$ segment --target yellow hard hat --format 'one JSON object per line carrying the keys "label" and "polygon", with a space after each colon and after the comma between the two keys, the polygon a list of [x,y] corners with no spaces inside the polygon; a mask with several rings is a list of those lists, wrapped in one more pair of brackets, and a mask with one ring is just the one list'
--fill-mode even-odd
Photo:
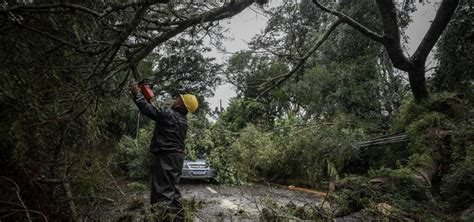
{"label": "yellow hard hat", "polygon": [[185,105],[187,110],[192,113],[198,108],[198,102],[197,97],[191,94],[183,94],[185,95],[180,94],[182,100]]}

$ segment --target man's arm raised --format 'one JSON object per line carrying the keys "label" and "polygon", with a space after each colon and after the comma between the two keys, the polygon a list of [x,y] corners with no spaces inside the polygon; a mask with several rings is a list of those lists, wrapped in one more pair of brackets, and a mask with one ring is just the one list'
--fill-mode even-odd
{"label": "man's arm raised", "polygon": [[132,94],[135,103],[142,114],[153,120],[157,121],[161,118],[162,114],[162,109],[154,106],[150,103],[148,103],[140,88],[137,83],[132,83],[130,87],[130,90]]}

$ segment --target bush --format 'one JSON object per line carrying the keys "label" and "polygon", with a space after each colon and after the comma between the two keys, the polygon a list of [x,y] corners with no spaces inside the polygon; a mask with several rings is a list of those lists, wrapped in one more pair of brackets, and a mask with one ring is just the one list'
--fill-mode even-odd
{"label": "bush", "polygon": [[453,133],[451,147],[451,151],[450,155],[453,162],[447,162],[449,171],[444,176],[442,179],[441,190],[441,197],[449,204],[448,209],[451,212],[458,212],[467,208],[470,204],[474,203],[474,196],[472,195],[474,192],[474,126],[468,122],[462,122],[464,123],[453,126]]}
{"label": "bush", "polygon": [[210,133],[210,137],[213,142],[213,147],[209,154],[208,159],[209,163],[216,171],[217,175],[215,179],[218,183],[233,184],[243,184],[245,179],[239,167],[238,163],[241,158],[241,150],[233,149],[232,144],[235,140],[235,134],[227,129],[221,124],[217,123],[212,129]]}
{"label": "bush", "polygon": [[342,124],[322,124],[317,122],[294,119],[289,118],[278,123],[274,130],[266,132],[253,125],[249,125],[241,131],[240,136],[232,145],[231,150],[237,153],[239,158],[235,159],[237,165],[244,175],[251,177],[263,177],[270,180],[286,182],[285,181],[303,179],[310,185],[315,186],[325,178],[337,179],[339,172],[354,160],[358,159],[359,151],[355,146],[356,137],[362,136],[362,130]]}
{"label": "bush", "polygon": [[474,201],[474,160],[471,155],[471,158],[466,160],[459,163],[454,164],[448,174],[443,178],[443,182],[441,188],[441,192],[442,196],[449,204],[449,210],[456,213],[465,209],[469,207]]}
{"label": "bush", "polygon": [[[424,126],[428,126],[429,121],[427,122],[430,116],[434,118],[435,116],[439,117],[443,117],[445,116],[453,120],[458,120],[462,119],[467,111],[468,111],[466,102],[460,99],[456,94],[447,92],[431,95],[430,99],[420,104],[415,103],[415,101],[411,98],[405,101],[401,107],[397,119],[393,128],[394,131],[403,131],[406,129],[416,129],[420,130],[422,128],[416,126],[424,123]],[[418,121],[422,121],[418,123]],[[424,119],[426,120],[419,120]]]}
{"label": "bush", "polygon": [[117,156],[119,169],[123,172],[122,173],[133,179],[140,179],[148,177],[150,174],[150,168],[152,161],[152,156],[149,150],[149,145],[152,134],[153,131],[145,129],[140,129],[139,134],[137,139],[134,139],[128,136],[124,136],[120,141],[118,145],[118,151]]}
{"label": "bush", "polygon": [[241,130],[239,137],[230,147],[234,156],[234,162],[241,173],[246,178],[254,178],[263,175],[268,177],[269,173],[275,165],[276,158],[278,155],[278,150],[272,142],[272,138],[270,133],[263,132],[254,125],[249,123],[248,126]]}
{"label": "bush", "polygon": [[346,115],[340,115],[328,124],[302,120],[295,117],[280,120],[274,123],[275,127],[271,130],[265,130],[269,126],[260,127],[250,123],[238,132],[231,131],[225,122],[220,121],[204,129],[191,131],[187,143],[187,156],[192,158],[204,152],[210,164],[217,172],[216,181],[221,183],[234,184],[240,184],[249,179],[255,179],[264,178],[285,183],[289,180],[304,180],[306,184],[316,185],[325,178],[338,179],[338,173],[345,169],[351,169],[353,162],[359,160],[359,151],[356,147],[356,139],[364,136],[363,129],[357,127],[353,117]]}
{"label": "bush", "polygon": [[94,152],[87,154],[82,154],[82,156],[69,157],[76,160],[76,164],[72,167],[70,171],[71,177],[71,184],[73,184],[74,194],[78,196],[95,196],[102,193],[106,190],[107,185],[110,181],[110,174],[108,170],[107,162],[106,158],[101,156],[98,152]]}
{"label": "bush", "polygon": [[220,142],[214,140],[214,127],[212,127],[205,115],[192,115],[188,120],[188,129],[186,141],[186,158],[189,159],[204,158],[209,155],[209,154],[214,148],[216,143]]}
{"label": "bush", "polygon": [[[404,219],[408,218],[429,220],[434,218],[447,219],[451,214],[460,212],[470,206],[473,201],[472,195],[474,184],[474,169],[473,164],[474,150],[473,139],[474,131],[471,123],[465,119],[470,106],[470,101],[460,99],[456,94],[448,93],[433,94],[430,99],[418,105],[410,100],[403,105],[395,125],[395,131],[405,131],[410,137],[411,141],[407,147],[402,147],[406,152],[399,152],[393,148],[398,146],[390,146],[385,155],[396,160],[397,164],[394,169],[376,167],[365,176],[357,175],[344,178],[338,185],[334,200],[341,205],[342,213],[350,213],[362,210],[366,215],[387,216],[398,219]],[[380,206],[388,207],[389,209],[381,210]]]}
{"label": "bush", "polygon": [[[345,178],[338,184],[336,194],[330,197],[334,201],[338,203],[340,208],[338,214],[345,215],[362,210],[366,217],[373,216],[379,217],[382,216],[389,216],[400,220],[405,218],[417,215],[422,215],[426,217],[435,209],[430,193],[429,186],[415,179],[412,171],[406,168],[393,170],[391,169],[383,168],[379,170],[371,170],[367,176],[349,176]],[[383,205],[390,209],[389,211],[379,209]]]}

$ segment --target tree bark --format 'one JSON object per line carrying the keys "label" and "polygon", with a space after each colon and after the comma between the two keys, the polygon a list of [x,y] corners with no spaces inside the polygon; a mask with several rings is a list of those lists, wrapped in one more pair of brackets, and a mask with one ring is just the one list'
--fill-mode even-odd
{"label": "tree bark", "polygon": [[68,205],[69,209],[70,217],[70,221],[79,221],[78,214],[76,208],[76,207],[70,185],[68,181],[62,181],[62,184],[61,182],[64,191],[66,195]]}
{"label": "tree bark", "polygon": [[424,71],[425,66],[424,64],[420,64],[422,65],[413,68],[408,71],[409,81],[412,93],[416,102],[420,102],[428,98],[429,97],[429,93],[426,84],[425,73],[425,69]]}

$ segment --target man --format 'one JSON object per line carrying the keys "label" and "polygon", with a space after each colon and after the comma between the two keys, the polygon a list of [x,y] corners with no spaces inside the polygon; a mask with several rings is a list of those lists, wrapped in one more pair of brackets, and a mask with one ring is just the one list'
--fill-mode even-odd
{"label": "man", "polygon": [[160,107],[156,107],[149,103],[146,99],[137,83],[133,83],[130,88],[135,102],[141,113],[155,121],[155,126],[153,135],[150,146],[150,150],[154,157],[152,169],[152,175],[151,196],[150,201],[152,205],[158,203],[164,204],[168,206],[168,213],[176,214],[175,221],[184,220],[184,214],[182,206],[179,200],[181,194],[175,185],[178,181],[182,170],[184,158],[185,140],[188,127],[186,116],[188,112],[194,112],[198,106],[198,101],[194,95],[186,94],[178,96],[169,109],[163,109]]}

